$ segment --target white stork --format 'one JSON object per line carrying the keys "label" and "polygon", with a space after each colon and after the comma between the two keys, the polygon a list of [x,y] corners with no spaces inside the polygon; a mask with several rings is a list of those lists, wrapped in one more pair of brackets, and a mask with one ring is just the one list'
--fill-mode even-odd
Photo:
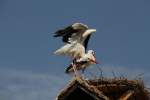
{"label": "white stork", "polygon": [[[67,55],[72,57],[75,61],[75,62],[79,61],[78,62],[83,59],[83,60],[86,59],[90,59],[86,61],[89,61],[87,62],[95,60],[95,58],[93,59],[94,56],[90,56],[93,55],[93,52],[86,52],[87,47],[89,39],[90,39],[92,33],[97,31],[95,30],[97,29],[89,29],[87,25],[80,23],[75,23],[63,29],[61,29],[55,32],[54,37],[62,37],[62,41],[66,43],[66,44],[54,52],[55,54],[62,55]],[[92,62],[88,63],[88,64],[92,64],[90,63]],[[86,64],[83,65],[86,66]]]}
{"label": "white stork", "polygon": [[85,54],[82,58],[78,59],[74,62],[73,62],[68,66],[70,67],[67,67],[65,71],[66,73],[70,73],[74,71],[73,67],[74,63],[76,65],[76,69],[78,70],[82,70],[83,73],[86,68],[87,67],[92,64],[98,64],[98,62],[96,60],[94,55],[95,55],[93,50],[89,50],[88,53]]}

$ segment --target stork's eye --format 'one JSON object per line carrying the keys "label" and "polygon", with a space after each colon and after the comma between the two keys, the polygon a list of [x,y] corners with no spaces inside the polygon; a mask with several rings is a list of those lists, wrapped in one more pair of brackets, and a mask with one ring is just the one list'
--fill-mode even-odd
{"label": "stork's eye", "polygon": [[93,55],[96,53],[92,52]]}

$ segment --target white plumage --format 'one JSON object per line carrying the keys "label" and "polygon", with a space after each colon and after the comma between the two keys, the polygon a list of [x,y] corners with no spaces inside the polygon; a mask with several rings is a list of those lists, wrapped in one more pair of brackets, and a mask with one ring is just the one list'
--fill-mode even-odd
{"label": "white plumage", "polygon": [[[65,45],[60,48],[54,52],[54,54],[63,55],[71,56],[73,59],[72,65],[71,63],[70,66],[66,69],[66,73],[69,73],[73,71],[74,70],[76,72],[75,70],[77,69],[78,70],[82,69],[83,70],[88,66],[92,64],[93,64],[97,63],[94,55],[94,51],[92,50],[86,51],[88,44],[88,42],[90,38],[92,33],[97,31],[95,30],[97,29],[89,29],[87,25],[80,23],[75,23],[63,29],[61,29],[55,32],[54,38],[55,37],[62,37],[62,41],[65,42]],[[74,67],[75,66],[77,67]]]}
{"label": "white plumage", "polygon": [[84,56],[86,52],[88,41],[90,37],[91,34],[97,30],[95,29],[88,29],[87,25],[85,25],[81,23],[76,23],[64,29],[57,31],[55,37],[58,37],[58,33],[59,35],[59,36],[63,37],[63,41],[67,43],[66,44],[54,52],[54,54],[62,55],[66,55],[70,56],[74,58],[80,58]]}
{"label": "white plumage", "polygon": [[74,62],[73,62],[67,67],[65,71],[66,73],[70,73],[74,71],[73,66],[74,65],[76,65],[76,69],[78,70],[82,70],[83,73],[84,71],[89,65],[93,64],[97,64],[98,63],[95,58],[94,53],[94,51],[93,50],[89,50],[82,58],[78,59]]}

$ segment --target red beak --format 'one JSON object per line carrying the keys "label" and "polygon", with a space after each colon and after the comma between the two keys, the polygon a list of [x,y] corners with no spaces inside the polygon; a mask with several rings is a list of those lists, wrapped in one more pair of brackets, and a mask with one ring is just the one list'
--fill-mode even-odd
{"label": "red beak", "polygon": [[[100,63],[95,60],[91,61],[96,64],[98,64]],[[93,55],[95,59],[96,59],[95,55]]]}
{"label": "red beak", "polygon": [[95,61],[95,64],[99,64],[99,62]]}
{"label": "red beak", "polygon": [[99,64],[97,61],[93,60],[90,61],[96,64]]}

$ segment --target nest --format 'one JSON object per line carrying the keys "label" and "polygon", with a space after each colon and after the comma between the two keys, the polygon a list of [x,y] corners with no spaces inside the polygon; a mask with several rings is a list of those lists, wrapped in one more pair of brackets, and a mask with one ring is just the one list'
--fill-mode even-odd
{"label": "nest", "polygon": [[[150,94],[147,89],[146,89],[142,80],[130,80],[126,78],[110,78],[112,79],[104,78],[94,79],[86,80],[81,77],[74,77],[69,83],[60,93],[57,98],[57,100],[71,100],[67,98],[73,94],[78,89],[80,89],[88,95],[94,98],[94,100],[150,100]],[[88,100],[90,100],[89,98]]]}
{"label": "nest", "polygon": [[105,96],[109,97],[110,100],[117,100],[115,99],[124,100],[150,100],[150,94],[148,90],[144,85],[144,82],[140,79],[136,79],[130,80],[124,77],[120,77],[118,78],[110,78],[112,79],[105,78],[101,78],[92,80],[88,80],[89,85],[91,85],[98,89],[98,90],[102,91]]}

